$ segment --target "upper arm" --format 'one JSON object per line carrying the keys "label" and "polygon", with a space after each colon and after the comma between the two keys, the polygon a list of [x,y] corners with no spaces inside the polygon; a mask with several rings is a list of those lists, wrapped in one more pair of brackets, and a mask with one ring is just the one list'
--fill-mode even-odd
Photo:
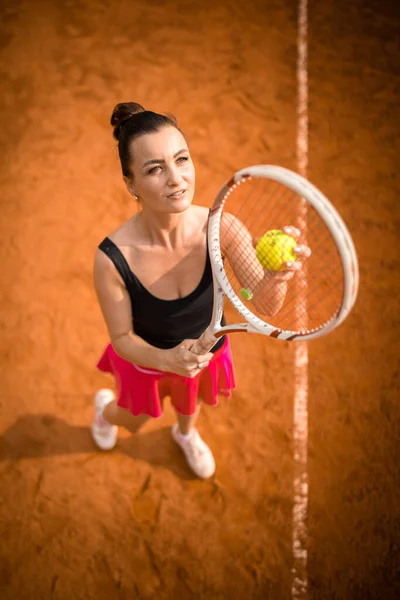
{"label": "upper arm", "polygon": [[97,249],[94,260],[93,273],[94,283],[97,296],[104,319],[110,336],[111,342],[113,342],[122,336],[132,332],[132,308],[129,294],[124,284],[113,263],[103,251]]}

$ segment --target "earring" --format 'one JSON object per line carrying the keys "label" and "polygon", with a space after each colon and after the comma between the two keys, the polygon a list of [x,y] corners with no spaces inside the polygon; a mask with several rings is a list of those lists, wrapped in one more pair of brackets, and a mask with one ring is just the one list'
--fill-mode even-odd
{"label": "earring", "polygon": [[139,198],[139,196],[138,195],[134,193],[133,196],[137,201]]}

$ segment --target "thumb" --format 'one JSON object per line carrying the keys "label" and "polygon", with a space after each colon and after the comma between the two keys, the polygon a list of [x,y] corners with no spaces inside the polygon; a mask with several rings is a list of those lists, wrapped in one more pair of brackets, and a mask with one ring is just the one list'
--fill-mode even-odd
{"label": "thumb", "polygon": [[181,348],[185,349],[189,349],[192,347],[196,340],[194,339],[185,339],[180,345]]}

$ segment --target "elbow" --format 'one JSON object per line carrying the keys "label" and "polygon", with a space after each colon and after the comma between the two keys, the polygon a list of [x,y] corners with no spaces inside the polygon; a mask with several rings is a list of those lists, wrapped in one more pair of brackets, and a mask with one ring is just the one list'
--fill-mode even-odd
{"label": "elbow", "polygon": [[257,311],[262,317],[271,318],[275,316],[279,311],[281,307],[282,306],[274,307],[267,306],[264,304],[258,304],[253,302],[254,305]]}
{"label": "elbow", "polygon": [[270,318],[276,316],[282,308],[284,301],[284,297],[279,298],[275,297],[271,298],[261,297],[258,298],[256,297],[251,301],[258,312],[264,317],[268,317]]}
{"label": "elbow", "polygon": [[126,345],[129,338],[132,332],[127,333],[120,334],[118,335],[110,336],[110,340],[113,348],[116,354],[121,358],[126,359]]}

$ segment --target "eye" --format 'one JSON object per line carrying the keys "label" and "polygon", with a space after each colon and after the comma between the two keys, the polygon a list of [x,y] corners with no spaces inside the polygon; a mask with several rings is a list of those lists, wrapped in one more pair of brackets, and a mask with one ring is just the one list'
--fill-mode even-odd
{"label": "eye", "polygon": [[183,163],[189,160],[189,157],[187,156],[182,156],[177,159],[178,164],[179,163]]}
{"label": "eye", "polygon": [[157,170],[162,168],[158,165],[153,167],[148,171],[148,174],[155,174],[157,172],[159,171]]}

